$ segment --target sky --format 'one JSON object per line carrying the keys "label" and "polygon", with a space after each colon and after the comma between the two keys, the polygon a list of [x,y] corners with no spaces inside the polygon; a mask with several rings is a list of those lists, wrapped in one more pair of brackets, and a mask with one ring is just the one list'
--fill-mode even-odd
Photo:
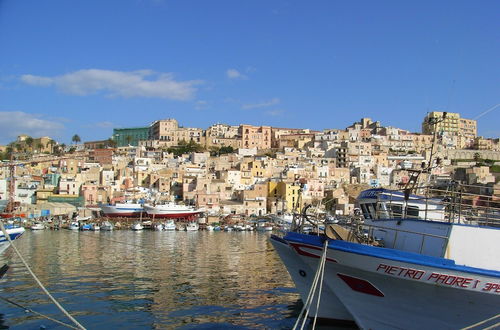
{"label": "sky", "polygon": [[144,127],[159,119],[175,118],[184,127],[207,128],[214,123],[265,125],[277,127],[321,129],[344,128],[366,116],[383,124],[420,133],[422,121],[428,111],[459,112],[463,118],[478,119],[478,135],[496,138],[500,136],[500,42],[500,1],[421,0],[417,1],[259,0],[74,0],[0,0],[0,144],[7,144],[23,133],[34,137],[49,136],[61,143],[70,143],[73,135],[78,134],[83,142],[110,138],[114,128]]}

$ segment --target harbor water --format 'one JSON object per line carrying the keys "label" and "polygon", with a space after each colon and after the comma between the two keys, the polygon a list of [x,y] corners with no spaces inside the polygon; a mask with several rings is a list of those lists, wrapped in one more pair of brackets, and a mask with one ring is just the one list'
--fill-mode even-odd
{"label": "harbor water", "polygon": [[[268,241],[270,234],[253,232],[165,232],[145,231],[83,232],[64,230],[56,231],[27,231],[15,244],[41,281],[63,306],[82,324],[89,329],[181,328],[186,329],[253,329],[258,328],[287,329],[292,327],[302,307],[299,296],[284,266]],[[0,259],[0,264],[9,263],[11,268],[0,284],[0,296],[21,305],[65,322],[70,323],[34,282],[13,250],[9,249]],[[62,326],[0,300],[0,328],[33,329],[37,328],[62,329]]]}

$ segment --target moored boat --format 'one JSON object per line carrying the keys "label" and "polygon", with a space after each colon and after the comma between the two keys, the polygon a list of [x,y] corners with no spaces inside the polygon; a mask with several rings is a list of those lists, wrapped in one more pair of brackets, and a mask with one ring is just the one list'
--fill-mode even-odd
{"label": "moored boat", "polygon": [[144,205],[144,209],[147,214],[152,218],[169,218],[173,219],[178,218],[193,219],[199,215],[202,211],[194,209],[193,207],[183,205],[179,205],[171,202],[166,204],[152,205]]}
{"label": "moored boat", "polygon": [[[20,238],[23,233],[24,235],[25,229],[22,227],[10,224],[5,224],[4,227],[11,240],[15,240]],[[8,240],[4,234],[2,230],[0,230],[0,255],[4,254],[3,253],[9,246],[10,245]]]}
{"label": "moored boat", "polygon": [[139,203],[127,202],[121,203],[117,203],[113,205],[109,204],[105,204],[99,205],[99,206],[106,217],[138,217],[144,210],[143,205]]}
{"label": "moored boat", "polygon": [[[338,225],[327,225],[325,234],[306,234],[299,231],[289,231],[284,237],[272,236],[271,241],[291,275],[304,301],[305,287],[310,287],[321,257],[325,251],[324,282],[325,292],[333,297],[322,302],[328,305],[326,318],[337,319],[340,313],[347,311],[360,328],[402,328],[406,329],[433,328],[445,328],[490,327],[497,323],[500,303],[500,260],[496,247],[500,239],[500,229],[491,221],[492,215],[483,210],[478,213],[489,218],[487,222],[477,218],[472,224],[456,221],[462,217],[451,213],[471,206],[452,206],[449,199],[431,199],[405,193],[399,200],[391,198],[391,202],[378,196],[372,199],[367,197],[375,191],[361,193],[360,203],[364,216],[364,223],[344,235],[342,231],[347,229]],[[427,218],[421,215],[430,214]]]}
{"label": "moored boat", "polygon": [[199,226],[197,222],[188,222],[185,227],[185,230],[188,231],[197,231],[199,230]]}
{"label": "moored boat", "polygon": [[144,227],[141,222],[135,222],[133,225],[132,223],[131,230],[136,231],[140,231],[144,229]]}
{"label": "moored boat", "polygon": [[101,225],[101,230],[106,231],[111,231],[115,228],[114,227],[112,223],[108,221],[104,221]]}
{"label": "moored boat", "polygon": [[45,225],[42,223],[37,222],[37,223],[32,224],[30,227],[31,230],[43,230],[45,229]]}
{"label": "moored boat", "polygon": [[165,231],[175,231],[176,229],[176,225],[174,221],[175,220],[167,220],[163,225]]}

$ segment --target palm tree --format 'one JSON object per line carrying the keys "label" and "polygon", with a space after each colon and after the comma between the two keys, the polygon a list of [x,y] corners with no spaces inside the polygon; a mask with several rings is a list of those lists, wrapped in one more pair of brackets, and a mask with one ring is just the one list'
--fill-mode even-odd
{"label": "palm tree", "polygon": [[41,151],[44,147],[44,145],[40,142],[38,142],[36,146],[37,149],[40,154]]}
{"label": "palm tree", "polygon": [[56,145],[56,142],[52,139],[50,139],[47,143],[47,147],[51,146],[50,147],[50,153],[53,153],[54,151],[54,145]]}
{"label": "palm tree", "polygon": [[81,140],[79,136],[80,135],[75,134],[72,138],[72,142],[74,142],[76,144],[80,142],[81,142]]}
{"label": "palm tree", "polygon": [[27,137],[25,141],[26,146],[28,147],[31,152],[32,150],[33,143],[34,141],[32,137]]}

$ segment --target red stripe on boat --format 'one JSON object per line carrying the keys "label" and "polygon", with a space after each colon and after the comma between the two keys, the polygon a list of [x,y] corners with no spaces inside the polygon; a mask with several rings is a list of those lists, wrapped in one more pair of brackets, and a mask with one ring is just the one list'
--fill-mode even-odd
{"label": "red stripe on boat", "polygon": [[336,274],[353,290],[359,292],[376,296],[380,297],[384,297],[384,294],[369,282],[363,279],[358,278],[339,273]]}

